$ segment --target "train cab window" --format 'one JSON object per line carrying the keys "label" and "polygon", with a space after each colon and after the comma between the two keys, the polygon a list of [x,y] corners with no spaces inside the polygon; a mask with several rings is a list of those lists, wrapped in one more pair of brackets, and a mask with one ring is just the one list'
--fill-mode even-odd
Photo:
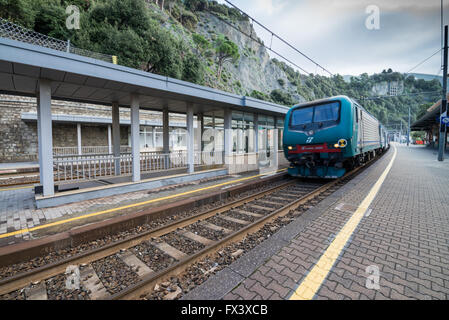
{"label": "train cab window", "polygon": [[339,119],[339,112],[340,106],[338,102],[334,102],[329,104],[317,106],[315,109],[314,122],[316,123],[330,121],[335,121]]}
{"label": "train cab window", "polygon": [[291,114],[289,126],[292,130],[296,130],[303,131],[313,129],[318,130],[326,128],[337,124],[340,118],[340,113],[341,105],[339,101],[333,102],[328,102],[312,106],[302,107],[294,109]]}
{"label": "train cab window", "polygon": [[292,127],[299,126],[306,124],[312,123],[313,117],[313,107],[309,107],[307,108],[300,108],[293,111],[291,119],[291,125]]}

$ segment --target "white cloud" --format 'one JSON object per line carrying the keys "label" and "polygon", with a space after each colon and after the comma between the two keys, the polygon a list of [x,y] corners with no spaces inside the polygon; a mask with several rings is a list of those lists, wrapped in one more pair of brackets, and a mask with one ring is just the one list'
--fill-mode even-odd
{"label": "white cloud", "polygon": [[[299,49],[333,72],[357,74],[364,72],[378,72],[388,67],[405,72],[438,49],[440,45],[440,0],[434,0],[328,0],[230,0],[279,35],[293,44]],[[302,57],[286,47],[275,41],[274,48],[290,59],[311,72],[315,72],[315,67]],[[365,28],[365,21],[368,16],[365,11],[367,5],[378,5],[380,10],[380,30],[370,31]],[[436,73],[441,60],[438,55],[419,68],[420,72]],[[259,36],[269,45],[271,38],[269,34],[256,28]],[[445,24],[449,23],[449,3],[445,3]]]}

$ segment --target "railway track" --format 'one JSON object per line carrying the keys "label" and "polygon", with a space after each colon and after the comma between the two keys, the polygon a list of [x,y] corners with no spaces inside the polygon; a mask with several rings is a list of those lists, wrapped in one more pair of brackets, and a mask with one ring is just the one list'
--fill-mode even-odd
{"label": "railway track", "polygon": [[[0,299],[138,299],[148,296],[163,283],[166,287],[164,299],[177,298],[182,291],[179,287],[167,284],[170,279],[183,273],[191,266],[214,254],[229,245],[243,240],[249,235],[259,231],[267,224],[276,220],[290,215],[297,216],[307,209],[306,205],[315,203],[326,196],[355,175],[364,167],[360,167],[347,174],[343,178],[325,183],[321,181],[303,181],[291,180],[274,187],[228,203],[213,209],[204,211],[161,227],[110,244],[100,248],[92,249],[47,265],[0,280]],[[301,207],[300,213],[294,212]],[[242,252],[235,252],[236,256]]]}

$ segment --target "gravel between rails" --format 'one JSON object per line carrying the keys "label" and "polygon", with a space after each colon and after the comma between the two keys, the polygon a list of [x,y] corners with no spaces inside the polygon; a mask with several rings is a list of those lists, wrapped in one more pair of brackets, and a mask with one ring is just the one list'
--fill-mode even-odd
{"label": "gravel between rails", "polygon": [[7,294],[1,295],[0,296],[0,300],[25,300],[25,296],[24,291],[22,288],[21,290],[17,290]]}
{"label": "gravel between rails", "polygon": [[262,203],[255,202],[251,202],[253,203],[242,206],[237,209],[242,209],[242,210],[259,214],[264,215],[266,215],[275,210],[271,209],[273,208],[268,208],[268,207],[264,210],[263,210],[256,208],[250,206],[253,204],[263,207],[266,207],[266,205]]}
{"label": "gravel between rails", "polygon": [[130,250],[151,269],[156,272],[167,268],[176,262],[177,260],[161,251],[161,250],[147,243],[143,243],[130,249]]}
{"label": "gravel between rails", "polygon": [[48,300],[90,300],[89,295],[90,292],[80,283],[80,289],[71,290],[66,288],[66,282],[67,278],[65,274],[62,274],[46,280],[46,284]]}
{"label": "gravel between rails", "polygon": [[106,289],[110,294],[114,294],[119,292],[127,287],[132,284],[136,283],[140,280],[137,274],[133,270],[130,266],[126,265],[120,258],[115,255],[113,255],[94,262],[92,264],[94,270]]}
{"label": "gravel between rails", "polygon": [[165,242],[171,246],[185,253],[186,254],[190,255],[203,249],[206,247],[202,244],[187,238],[181,235],[173,233],[172,233],[165,235],[156,240],[156,242]]}
{"label": "gravel between rails", "polygon": [[246,191],[241,193],[237,196],[229,198],[225,200],[219,201],[190,210],[179,212],[178,214],[163,218],[158,219],[150,223],[127,230],[111,236],[106,236],[91,242],[74,247],[53,251],[45,256],[38,257],[28,261],[7,266],[0,267],[0,280],[8,277],[40,267],[86,251],[104,246],[109,244],[129,237],[129,236],[138,234],[149,231],[181,219],[192,216],[199,213],[245,197],[250,195],[279,185],[286,181],[280,180],[272,183],[268,183],[263,186]]}
{"label": "gravel between rails", "polygon": [[211,230],[211,229],[204,227],[200,225],[200,221],[196,223],[188,226],[184,228],[186,230],[203,237],[212,240],[219,240],[223,239],[226,235],[224,232],[220,231]]}
{"label": "gravel between rails", "polygon": [[206,221],[213,224],[217,225],[217,226],[232,230],[236,231],[242,228],[243,226],[240,224],[222,219],[221,220],[220,215],[216,216],[214,216],[207,219]]}
{"label": "gravel between rails", "polygon": [[231,211],[226,213],[227,215],[227,216],[238,219],[246,221],[253,222],[257,220],[258,218],[251,216],[239,213],[231,210]]}
{"label": "gravel between rails", "polygon": [[[342,185],[338,185],[323,193],[319,197],[314,199],[292,211],[283,217],[278,217],[272,222],[266,224],[258,231],[248,235],[241,241],[237,243],[233,243],[219,251],[194,264],[176,278],[172,278],[165,286],[169,286],[179,288],[179,293],[175,297],[171,296],[169,298],[179,299],[194,288],[202,284],[210,277],[231,264],[240,257],[251,250],[270,237],[280,229],[293,221],[304,212],[338,189]],[[157,284],[155,290],[151,293],[142,297],[145,300],[159,300],[167,298],[167,292]]]}

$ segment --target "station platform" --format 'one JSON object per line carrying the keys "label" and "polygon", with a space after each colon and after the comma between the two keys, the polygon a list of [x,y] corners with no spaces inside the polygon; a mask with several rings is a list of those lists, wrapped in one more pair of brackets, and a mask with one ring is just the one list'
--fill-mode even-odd
{"label": "station platform", "polygon": [[[162,206],[172,202],[185,200],[197,196],[206,195],[218,190],[224,190],[250,181],[264,179],[271,176],[270,172],[264,173],[254,171],[237,174],[228,174],[226,170],[221,169],[198,171],[197,176],[181,174],[155,178],[141,181],[146,187],[137,191],[117,193],[99,198],[87,200],[82,200],[71,203],[48,208],[37,208],[33,186],[0,187],[0,247],[11,245],[26,241],[57,234],[80,227],[136,212],[143,209],[149,209]],[[112,186],[104,186],[105,192],[109,189],[116,193]],[[119,187],[127,183],[117,183]],[[279,168],[278,172],[286,171]],[[72,192],[76,195],[77,191]]]}
{"label": "station platform", "polygon": [[448,201],[449,171],[449,160],[438,162],[436,151],[425,147],[394,144],[386,155],[335,192],[229,266],[219,272],[184,296],[182,300],[298,300],[321,299],[343,300],[376,299],[449,299],[449,208]]}

